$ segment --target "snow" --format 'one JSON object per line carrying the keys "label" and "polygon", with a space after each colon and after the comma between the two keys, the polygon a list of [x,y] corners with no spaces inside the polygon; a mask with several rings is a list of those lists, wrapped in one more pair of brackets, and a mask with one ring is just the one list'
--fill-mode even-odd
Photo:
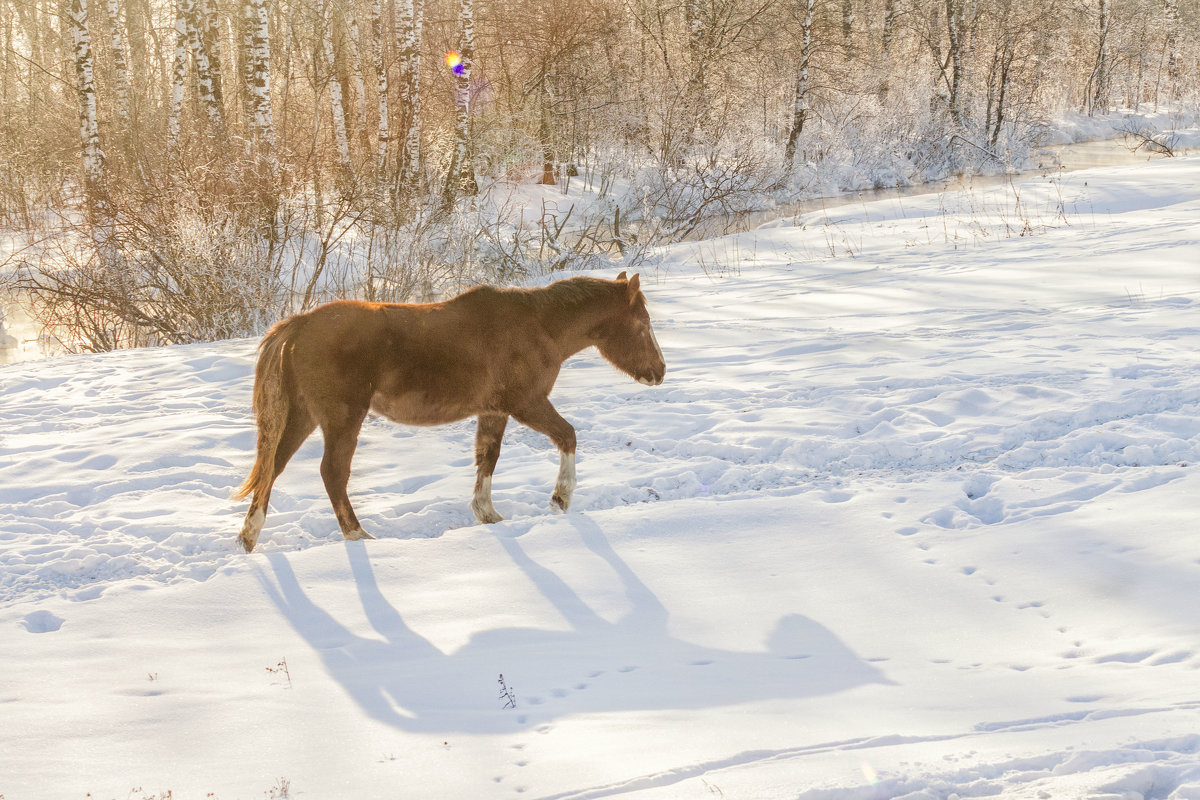
{"label": "snow", "polygon": [[[579,487],[570,513],[548,510],[558,456],[543,437],[511,424],[493,483],[501,524],[475,525],[470,510],[473,422],[421,430],[368,419],[355,461],[350,494],[373,541],[343,543],[318,475],[320,436],[305,445],[278,483],[258,551],[240,554],[235,538],[246,506],[227,500],[252,463],[252,340],[23,362],[0,368],[0,796],[26,798],[385,797],[874,800],[878,798],[1200,798],[1200,298],[1200,157],[1191,156],[961,191],[880,200],[779,221],[747,234],[672,247],[643,279],[669,370],[662,387],[640,387],[588,353],[568,362],[552,399],[579,432]],[[517,703],[505,709],[499,675]]]}

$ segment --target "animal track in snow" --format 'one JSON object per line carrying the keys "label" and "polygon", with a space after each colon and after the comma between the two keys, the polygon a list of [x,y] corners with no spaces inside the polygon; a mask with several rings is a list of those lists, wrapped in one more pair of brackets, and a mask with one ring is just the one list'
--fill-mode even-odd
{"label": "animal track in snow", "polygon": [[1150,662],[1150,666],[1159,666],[1178,663],[1185,661],[1192,657],[1194,654],[1188,651],[1177,651],[1177,652],[1166,654]]}
{"label": "animal track in snow", "polygon": [[1100,656],[1095,659],[1095,663],[1124,663],[1128,664],[1141,663],[1156,653],[1151,649],[1149,651],[1134,651],[1110,654],[1105,656]]}
{"label": "animal track in snow", "polygon": [[66,620],[46,610],[38,610],[25,615],[20,624],[28,631],[32,633],[42,633],[58,631]]}

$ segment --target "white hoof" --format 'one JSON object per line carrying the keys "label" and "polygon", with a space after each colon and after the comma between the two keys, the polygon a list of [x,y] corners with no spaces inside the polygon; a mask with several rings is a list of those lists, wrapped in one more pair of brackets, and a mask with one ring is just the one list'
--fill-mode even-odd
{"label": "white hoof", "polygon": [[490,524],[502,521],[504,518],[497,513],[490,501],[485,504],[480,504],[472,501],[471,509],[477,521],[483,524]]}
{"label": "white hoof", "polygon": [[564,512],[569,508],[573,493],[577,483],[575,459],[575,453],[562,453],[560,459],[560,467],[551,501],[552,506]]}
{"label": "white hoof", "polygon": [[491,497],[491,476],[481,479],[478,484],[470,506],[475,517],[481,524],[490,524],[503,521],[503,517],[496,512]]}
{"label": "white hoof", "polygon": [[264,510],[258,509],[258,510],[248,513],[239,536],[239,540],[247,553],[251,552],[255,546],[259,535],[265,523],[266,516]]}

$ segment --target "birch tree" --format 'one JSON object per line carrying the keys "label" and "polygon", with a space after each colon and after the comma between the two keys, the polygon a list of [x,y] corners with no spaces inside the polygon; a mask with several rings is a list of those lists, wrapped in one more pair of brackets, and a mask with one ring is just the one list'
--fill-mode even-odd
{"label": "birch tree", "polygon": [[367,96],[365,82],[363,64],[360,51],[360,33],[354,1],[344,3],[344,16],[347,32],[345,39],[349,66],[350,79],[354,86],[354,104],[355,136],[359,137],[364,149],[369,149],[369,137],[366,113]]}
{"label": "birch tree", "polygon": [[1167,72],[1169,84],[1168,92],[1169,97],[1173,99],[1178,89],[1180,74],[1179,64],[1180,58],[1178,43],[1178,33],[1180,25],[1180,14],[1177,0],[1164,0],[1164,8],[1166,27],[1165,45],[1167,60]]}
{"label": "birch tree", "polygon": [[386,181],[387,161],[389,148],[390,120],[388,75],[387,66],[384,60],[383,35],[384,28],[382,0],[371,0],[370,13],[372,61],[376,74],[376,86],[379,118],[377,136],[376,161],[376,182],[378,191],[382,197]]}
{"label": "birch tree", "polygon": [[884,13],[882,27],[882,50],[885,63],[890,59],[896,30],[898,15],[897,0],[884,0]]}
{"label": "birch tree", "polygon": [[180,12],[184,22],[187,45],[197,77],[196,86],[200,104],[214,129],[220,133],[224,133],[224,117],[220,100],[220,88],[215,78],[207,44],[206,23],[200,7],[201,0],[180,0]]}
{"label": "birch tree", "polygon": [[100,146],[94,73],[94,64],[88,22],[87,0],[70,0],[68,15],[72,41],[75,91],[77,95],[82,148],[82,168],[85,191],[90,209],[95,212],[103,186],[104,176],[103,153]]}
{"label": "birch tree", "polygon": [[950,72],[947,82],[949,94],[949,111],[956,126],[961,129],[965,128],[963,105],[964,68],[967,34],[964,9],[964,0],[945,0],[946,21],[948,37]]}
{"label": "birch tree", "polygon": [[132,115],[131,106],[131,89],[127,38],[120,14],[118,0],[107,0],[106,4],[108,19],[111,30],[111,49],[115,74],[115,95],[117,115],[124,129],[128,131]]}
{"label": "birch tree", "polygon": [[187,28],[185,4],[189,0],[178,0],[175,8],[174,41],[171,76],[171,88],[168,119],[168,151],[174,155],[178,154],[181,135],[181,117],[185,94],[185,88],[187,73]]}
{"label": "birch tree", "polygon": [[853,0],[842,0],[842,6],[841,13],[842,17],[841,24],[843,47],[844,52],[847,59],[853,59],[855,54],[853,36],[855,20],[855,13]]}
{"label": "birch tree", "polygon": [[204,51],[207,57],[212,84],[212,95],[218,108],[224,109],[224,99],[222,75],[222,37],[220,31],[220,22],[219,11],[216,0],[197,0],[196,9],[198,15],[197,26],[203,41]]}
{"label": "birch tree", "polygon": [[327,88],[331,110],[334,139],[343,180],[353,183],[354,171],[350,153],[342,85],[337,73],[333,43],[331,9],[332,0],[326,0],[322,6],[321,26],[322,46],[327,74]]}
{"label": "birch tree", "polygon": [[1110,81],[1108,59],[1108,42],[1110,19],[1109,0],[1099,0],[1098,16],[1099,28],[1099,36],[1096,56],[1093,68],[1085,85],[1084,108],[1090,116],[1098,109],[1103,110],[1107,108],[1109,100],[1108,91]]}
{"label": "birch tree", "polygon": [[801,45],[800,60],[793,102],[792,118],[785,150],[784,163],[785,169],[792,169],[798,140],[804,128],[809,112],[810,66],[813,44],[812,28],[815,0],[802,0]]}
{"label": "birch tree", "polygon": [[0,48],[3,48],[3,66],[0,75],[0,98],[5,99],[11,97],[13,92],[14,56],[15,51],[14,36],[14,15],[9,13],[5,7],[6,3],[0,1]]}
{"label": "birch tree", "polygon": [[274,127],[271,100],[270,61],[270,47],[267,0],[243,0],[242,8],[243,20],[243,73],[246,91],[248,125],[252,141],[261,157],[267,159],[273,174],[275,167],[275,148]]}
{"label": "birch tree", "polygon": [[420,71],[424,0],[399,0],[398,18],[399,58],[402,74],[400,93],[402,120],[402,150],[399,171],[401,186],[408,188],[415,188],[420,174],[422,122],[421,116]]}
{"label": "birch tree", "polygon": [[706,5],[704,0],[684,0],[684,6],[689,72],[685,101],[685,141],[690,141],[696,129],[701,128],[707,104],[705,96],[707,60],[708,52],[705,27],[706,23],[705,15]]}
{"label": "birch tree", "polygon": [[474,21],[473,0],[460,0],[459,10],[460,36],[459,54],[462,61],[462,70],[456,70],[455,93],[455,127],[453,152],[444,195],[447,204],[459,196],[472,196],[479,193],[470,154],[470,86],[472,63],[474,55]]}
{"label": "birch tree", "polygon": [[886,97],[889,91],[890,76],[893,70],[892,64],[893,48],[896,35],[898,16],[897,0],[885,0],[884,4],[881,37],[881,44],[882,78],[879,91],[881,97]]}

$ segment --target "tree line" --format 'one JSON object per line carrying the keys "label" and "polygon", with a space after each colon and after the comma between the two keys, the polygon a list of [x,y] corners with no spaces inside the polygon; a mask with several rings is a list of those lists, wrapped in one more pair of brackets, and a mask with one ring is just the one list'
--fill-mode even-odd
{"label": "tree line", "polygon": [[[1035,146],[1048,118],[1067,109],[1092,114],[1119,108],[1197,106],[1200,81],[1200,9],[1171,0],[770,0],[0,0],[0,222],[28,230],[52,218],[90,224],[91,249],[67,260],[112,273],[112,262],[139,252],[141,278],[159,250],[182,249],[181,220],[199,227],[271,276],[289,272],[289,302],[313,302],[328,290],[327,260],[368,232],[368,250],[386,239],[386,257],[428,262],[421,277],[357,275],[345,289],[395,298],[433,290],[440,279],[473,280],[445,260],[483,253],[502,273],[528,268],[532,248],[541,267],[563,266],[595,253],[621,253],[688,234],[703,216],[765,194],[810,192],[837,175],[885,187],[1013,160]],[[448,219],[467,226],[465,196],[509,181],[588,186],[600,196],[636,197],[636,207],[601,206],[605,218],[567,220],[549,207],[529,230],[470,234],[445,228]],[[188,244],[218,281],[234,279],[213,267],[213,245]],[[228,332],[218,325],[204,333],[157,330],[151,338],[172,340]],[[181,279],[168,272],[152,279],[175,292]],[[422,235],[442,250],[413,250]],[[132,314],[113,303],[104,314]],[[168,229],[175,243],[156,241]]]}

